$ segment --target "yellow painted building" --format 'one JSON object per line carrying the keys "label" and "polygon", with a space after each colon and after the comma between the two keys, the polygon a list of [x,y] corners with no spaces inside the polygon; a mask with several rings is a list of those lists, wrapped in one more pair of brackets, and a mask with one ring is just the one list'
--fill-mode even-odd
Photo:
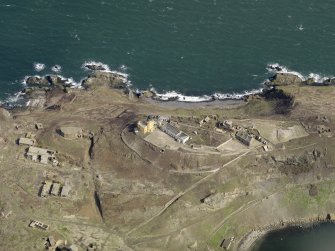
{"label": "yellow painted building", "polygon": [[140,132],[144,134],[153,132],[155,130],[156,126],[156,122],[152,120],[148,120],[150,121],[140,121],[137,123],[137,127]]}

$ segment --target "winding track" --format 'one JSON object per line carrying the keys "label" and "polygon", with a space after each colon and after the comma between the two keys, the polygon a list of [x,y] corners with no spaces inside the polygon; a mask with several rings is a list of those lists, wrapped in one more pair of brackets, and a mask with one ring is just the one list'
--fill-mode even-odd
{"label": "winding track", "polygon": [[140,224],[136,227],[132,229],[128,232],[125,234],[128,236],[137,230],[153,220],[158,217],[166,211],[167,209],[184,195],[195,188],[197,186],[213,176],[223,168],[227,166],[241,158],[249,153],[251,150],[248,151],[244,153],[243,153],[232,160],[228,162],[210,174],[199,180],[186,189],[175,196],[169,201],[165,204],[165,205],[157,214]]}

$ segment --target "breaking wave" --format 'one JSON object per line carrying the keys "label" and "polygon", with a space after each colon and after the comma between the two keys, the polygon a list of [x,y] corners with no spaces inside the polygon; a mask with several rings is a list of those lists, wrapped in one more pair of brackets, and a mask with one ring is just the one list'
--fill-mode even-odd
{"label": "breaking wave", "polygon": [[62,68],[60,65],[55,65],[51,67],[51,71],[56,72],[54,73],[58,73],[61,72]]}
{"label": "breaking wave", "polygon": [[44,65],[46,64],[40,63],[34,63],[34,67],[35,71],[39,72],[44,70],[46,66]]}
{"label": "breaking wave", "polygon": [[[168,91],[160,93],[153,87],[149,90],[154,93],[154,99],[162,101],[194,102],[207,102],[217,100],[241,100],[247,96],[261,93],[263,91],[264,83],[270,80],[266,79],[263,83],[260,83],[260,88],[244,91],[240,93],[219,93],[219,92],[209,95],[195,96],[189,95],[185,95],[177,91]],[[87,71],[99,71],[117,74],[130,89],[132,83],[129,79],[129,75],[124,72],[128,69],[126,65],[122,65],[117,68],[120,71],[112,70],[109,65],[95,61],[87,61],[82,64],[81,68]],[[291,70],[287,67],[276,63],[271,63],[266,66],[266,70],[271,74],[282,73],[286,73],[293,74],[304,80],[312,78],[317,82],[321,82],[332,77],[321,76],[320,74],[311,73],[307,75],[304,75],[296,71]],[[81,84],[83,79],[78,82],[71,77],[67,78],[57,74],[65,83],[73,88],[82,88]],[[6,99],[5,102],[13,104],[23,99],[22,91]],[[39,72],[45,69],[45,65],[41,63],[34,63],[35,70]],[[52,72],[57,73],[61,72],[62,68],[60,65],[54,65],[51,69]],[[23,86],[26,86],[26,81],[29,76],[26,76],[22,81]],[[43,76],[35,75],[35,77],[44,77],[49,74]],[[136,92],[141,92],[140,90],[136,90]]]}
{"label": "breaking wave", "polygon": [[190,96],[184,95],[175,91],[171,91],[163,93],[159,93],[153,88],[151,88],[151,92],[155,93],[155,99],[163,101],[169,101],[190,102],[205,102],[217,100],[240,100],[244,98],[249,95],[252,95],[260,93],[263,91],[263,88],[250,90],[251,91],[245,91],[241,93],[215,93],[211,95],[194,96]]}

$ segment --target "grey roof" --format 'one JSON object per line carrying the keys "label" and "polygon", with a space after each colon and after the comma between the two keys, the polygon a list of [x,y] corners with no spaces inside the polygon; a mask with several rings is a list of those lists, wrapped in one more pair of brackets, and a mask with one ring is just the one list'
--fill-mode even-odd
{"label": "grey roof", "polygon": [[66,184],[66,185],[63,186],[61,192],[61,196],[64,197],[68,196],[71,189],[71,187],[70,186]]}
{"label": "grey roof", "polygon": [[177,136],[179,132],[179,130],[175,127],[170,124],[170,123],[166,123],[162,125],[163,130],[164,130],[168,133],[172,135],[170,136],[174,135],[174,137],[178,137]]}
{"label": "grey roof", "polygon": [[59,194],[60,188],[60,184],[58,183],[53,183],[51,191],[51,194],[54,195],[58,196]]}

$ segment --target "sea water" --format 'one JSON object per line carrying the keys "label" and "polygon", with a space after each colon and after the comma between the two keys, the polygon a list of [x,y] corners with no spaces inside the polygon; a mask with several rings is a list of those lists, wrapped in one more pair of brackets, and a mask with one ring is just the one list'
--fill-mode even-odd
{"label": "sea water", "polygon": [[153,88],[158,92],[170,95],[184,94],[190,96],[192,101],[200,100],[198,96],[217,94],[222,96],[262,88],[262,83],[269,75],[266,66],[272,63],[277,63],[306,76],[312,72],[326,77],[334,74],[335,48],[335,0],[233,0],[71,0],[0,0],[0,100],[5,100],[22,88],[22,80],[28,75],[60,74],[65,77],[71,77],[77,84],[88,74],[81,66],[86,62],[93,61],[105,63],[112,70],[126,73],[134,88],[144,89]]}
{"label": "sea water", "polygon": [[291,227],[273,232],[269,234],[262,239],[258,241],[252,251],[335,251],[335,225],[331,223],[324,223],[311,227],[304,228],[298,227]]}

